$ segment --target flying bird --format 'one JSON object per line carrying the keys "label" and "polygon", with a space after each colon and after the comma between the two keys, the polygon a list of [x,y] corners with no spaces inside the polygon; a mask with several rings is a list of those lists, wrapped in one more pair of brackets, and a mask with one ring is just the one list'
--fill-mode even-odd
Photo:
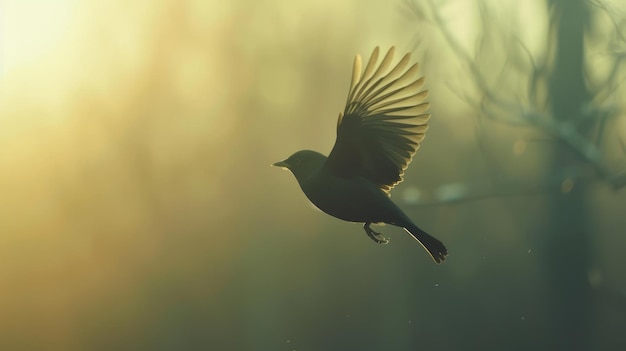
{"label": "flying bird", "polygon": [[424,77],[417,77],[418,64],[409,65],[411,55],[407,53],[394,67],[392,64],[395,48],[391,48],[378,65],[379,50],[376,46],[363,72],[361,56],[357,55],[354,62],[352,76],[345,109],[338,116],[336,142],[328,157],[312,150],[301,150],[282,161],[272,164],[291,171],[308,199],[323,212],[345,221],[361,223],[367,235],[377,243],[386,244],[389,240],[369,226],[374,223],[385,223],[403,228],[417,240],[437,263],[444,262],[448,253],[443,243],[419,228],[390,198],[391,189],[403,180],[403,175],[425,136],[430,116],[427,112],[429,104],[426,100],[429,91],[423,89]]}

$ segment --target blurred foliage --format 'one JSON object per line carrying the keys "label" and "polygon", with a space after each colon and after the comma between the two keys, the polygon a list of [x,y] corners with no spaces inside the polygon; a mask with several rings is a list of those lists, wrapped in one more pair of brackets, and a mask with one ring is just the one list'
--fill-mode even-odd
{"label": "blurred foliage", "polygon": [[[466,69],[432,25],[415,19],[406,3],[349,1],[123,1],[4,1],[0,5],[0,349],[13,350],[211,349],[220,350],[413,350],[419,347],[445,349],[539,349],[546,336],[546,287],[535,252],[533,232],[542,224],[544,195],[498,198],[445,206],[411,207],[411,203],[434,195],[437,186],[478,179],[488,182],[492,164],[476,131],[476,110],[458,95],[475,96]],[[375,45],[413,51],[431,90],[432,114],[430,133],[394,196],[416,222],[445,242],[450,250],[449,263],[435,267],[414,241],[397,228],[383,228],[393,239],[387,247],[372,245],[360,228],[312,211],[293,179],[268,165],[303,147],[327,153],[334,143],[336,117],[345,101],[354,53],[368,55]],[[598,184],[589,207],[594,223],[596,263],[588,276],[607,304],[597,305],[597,335],[605,338],[604,344],[626,345],[620,326],[626,311],[626,283],[623,272],[624,194]],[[486,147],[504,160],[500,166],[519,178],[542,172],[542,156],[528,131],[496,124]],[[548,17],[543,1],[518,3],[491,1],[482,2],[537,56],[541,57]],[[474,42],[483,28],[473,2],[447,1],[444,18],[472,56],[482,54]],[[589,36],[590,61],[602,68],[605,48],[598,37]],[[504,53],[482,68],[496,77]],[[602,16],[592,23],[608,33],[616,30]],[[623,160],[618,142],[610,148],[612,160]],[[521,81],[507,80],[502,84],[515,90]],[[623,135],[623,119],[611,132]],[[464,187],[448,187],[447,197]]]}

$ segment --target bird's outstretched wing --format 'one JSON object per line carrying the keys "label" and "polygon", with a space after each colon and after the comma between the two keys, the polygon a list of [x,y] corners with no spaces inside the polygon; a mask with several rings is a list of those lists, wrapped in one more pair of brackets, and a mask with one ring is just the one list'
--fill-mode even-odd
{"label": "bird's outstretched wing", "polygon": [[407,70],[411,54],[407,54],[391,69],[394,52],[394,46],[389,50],[378,67],[379,48],[377,46],[371,56],[363,73],[361,75],[361,57],[357,55],[354,63],[352,79],[345,109],[339,116],[337,128],[337,140],[326,162],[326,167],[330,168],[335,174],[348,177],[359,176],[366,178],[387,192],[402,180],[403,174],[424,137],[428,127],[427,122],[430,117],[426,112],[430,106],[425,100],[429,92],[422,89],[425,79],[415,77],[419,66],[413,63]]}

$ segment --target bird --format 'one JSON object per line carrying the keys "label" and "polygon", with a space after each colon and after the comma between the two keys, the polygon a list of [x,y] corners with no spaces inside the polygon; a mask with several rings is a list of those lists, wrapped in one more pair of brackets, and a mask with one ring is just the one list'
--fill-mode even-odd
{"label": "bird", "polygon": [[386,244],[390,241],[382,234],[373,230],[371,224],[388,224],[402,228],[419,242],[437,264],[445,261],[448,252],[443,243],[420,228],[392,201],[390,191],[403,180],[404,173],[425,136],[430,118],[428,96],[428,90],[424,89],[425,77],[417,77],[418,63],[410,64],[410,53],[405,54],[396,65],[392,65],[395,49],[392,45],[379,65],[380,48],[375,47],[362,73],[362,58],[357,54],[354,61],[351,80],[345,108],[339,114],[336,130],[336,141],[328,157],[316,151],[306,150],[297,151],[286,159],[272,165],[291,171],[307,198],[319,209],[329,215],[348,222],[362,223],[366,233],[375,243]]}

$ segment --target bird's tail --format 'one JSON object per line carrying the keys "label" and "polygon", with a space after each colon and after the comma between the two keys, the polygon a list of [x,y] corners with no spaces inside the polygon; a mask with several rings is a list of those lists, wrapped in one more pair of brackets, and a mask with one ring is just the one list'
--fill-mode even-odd
{"label": "bird's tail", "polygon": [[408,232],[426,249],[435,262],[439,264],[440,263],[446,260],[446,257],[448,253],[447,249],[444,244],[415,225],[416,224],[411,224],[410,226],[403,228]]}

